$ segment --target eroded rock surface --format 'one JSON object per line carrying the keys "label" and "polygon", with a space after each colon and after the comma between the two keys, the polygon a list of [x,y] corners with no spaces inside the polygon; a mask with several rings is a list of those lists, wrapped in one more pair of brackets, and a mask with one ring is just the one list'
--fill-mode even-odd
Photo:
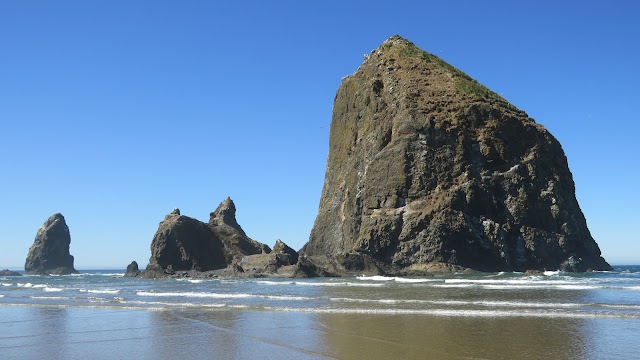
{"label": "eroded rock surface", "polygon": [[62,214],[57,213],[48,218],[38,231],[33,244],[30,248],[25,263],[25,273],[30,274],[46,275],[49,274],[62,275],[78,273],[74,267],[74,258],[70,253],[69,249],[71,240],[69,229]]}
{"label": "eroded rock surface", "polygon": [[330,134],[329,155],[318,214],[308,242],[300,252],[308,256],[306,269],[311,269],[308,259],[329,265],[323,269],[365,268],[374,273],[378,267],[386,272],[412,273],[437,269],[473,269],[483,271],[496,271],[560,269],[568,271],[610,270],[589,230],[575,196],[574,182],[561,145],[545,128],[498,95],[440,59],[419,49],[412,43],[395,35],[368,55],[356,73],[344,78],[335,98]]}
{"label": "eroded rock surface", "polygon": [[296,251],[279,239],[278,239],[275,244],[273,248],[273,253],[280,254],[284,254],[289,255],[291,265],[296,264],[298,261],[299,256],[297,251]]}
{"label": "eroded rock surface", "polygon": [[193,218],[182,215],[178,209],[173,210],[160,224],[151,244],[151,255],[148,266],[142,275],[148,277],[172,276],[186,272],[204,272],[224,269],[238,262],[245,256],[270,252],[270,248],[248,237],[237,222],[235,216],[235,205],[231,199],[227,198],[211,215],[210,221],[205,223]]}

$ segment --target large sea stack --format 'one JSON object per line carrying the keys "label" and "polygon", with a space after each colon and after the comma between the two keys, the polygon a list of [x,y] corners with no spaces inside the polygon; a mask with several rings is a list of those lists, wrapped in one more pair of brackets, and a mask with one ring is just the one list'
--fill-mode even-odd
{"label": "large sea stack", "polygon": [[69,229],[63,216],[59,213],[53,215],[45,221],[38,231],[35,240],[28,253],[25,264],[25,273],[30,274],[46,275],[51,274],[62,275],[78,273],[74,267],[74,258],[70,253],[69,249],[71,240]]}
{"label": "large sea stack", "polygon": [[270,248],[248,237],[237,222],[235,216],[235,205],[231,199],[227,198],[210,216],[210,221],[205,223],[193,218],[182,215],[178,209],[173,210],[160,224],[151,244],[151,256],[148,267],[141,275],[151,277],[171,275],[178,271],[188,271],[203,272],[225,268],[232,264],[239,262],[244,256],[271,252]]}
{"label": "large sea stack", "polygon": [[336,273],[369,270],[376,272],[415,273],[447,269],[470,269],[484,271],[556,270],[581,271],[610,269],[589,231],[575,196],[574,183],[561,145],[546,129],[501,97],[437,57],[421,50],[412,43],[398,36],[393,36],[368,55],[356,73],[344,78],[335,98],[330,134],[330,145],[324,185],[317,217],[308,242],[301,252],[319,264],[329,264]]}

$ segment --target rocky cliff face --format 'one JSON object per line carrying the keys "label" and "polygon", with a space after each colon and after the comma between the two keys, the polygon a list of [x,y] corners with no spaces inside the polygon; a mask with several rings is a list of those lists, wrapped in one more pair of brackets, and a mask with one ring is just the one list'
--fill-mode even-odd
{"label": "rocky cliff face", "polygon": [[63,216],[58,213],[49,217],[38,231],[33,244],[29,250],[25,264],[25,273],[30,274],[46,275],[51,274],[62,275],[78,273],[74,267],[74,258],[70,253],[69,249],[70,243],[70,232]]}
{"label": "rocky cliff face", "polygon": [[270,252],[270,247],[248,238],[235,219],[235,206],[232,200],[228,198],[213,212],[209,223],[205,223],[193,218],[182,215],[178,209],[173,210],[160,224],[151,244],[151,257],[145,275],[151,277],[161,276],[165,274],[171,275],[174,271],[207,271],[225,268],[229,265],[240,260],[243,256]]}
{"label": "rocky cliff face", "polygon": [[[309,241],[301,252],[313,258],[325,257],[334,267],[349,269],[349,264],[369,262],[388,270],[417,271],[441,264],[487,271],[502,271],[533,269],[561,269],[569,271],[610,270],[589,231],[575,196],[574,183],[561,145],[545,128],[496,94],[442,60],[419,49],[407,40],[394,36],[368,55],[356,73],[344,78],[335,98],[330,134],[330,149],[319,210]],[[346,264],[339,259],[351,257]]]}

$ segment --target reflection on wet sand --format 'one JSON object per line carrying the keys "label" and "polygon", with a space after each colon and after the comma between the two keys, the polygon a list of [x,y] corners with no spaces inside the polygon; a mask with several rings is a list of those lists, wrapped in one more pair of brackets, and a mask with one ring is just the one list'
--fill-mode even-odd
{"label": "reflection on wet sand", "polygon": [[183,358],[222,359],[447,359],[578,359],[593,358],[624,359],[633,358],[640,350],[635,337],[640,329],[640,322],[635,320],[520,317],[463,317],[349,314],[273,311],[195,310],[167,310],[159,311],[32,307],[0,307],[0,358],[5,359],[100,359],[133,358],[161,360]]}
{"label": "reflection on wet sand", "polygon": [[584,341],[584,320],[568,319],[526,318],[417,317],[400,315],[390,316],[373,316],[334,314],[325,314],[320,317],[320,322],[325,325],[326,342],[331,356],[339,358],[360,358],[379,359],[392,358],[415,359],[509,359],[576,359],[585,358],[587,344]]}
{"label": "reflection on wet sand", "polygon": [[[231,359],[254,358],[269,358],[278,359],[285,358],[306,359],[327,358],[323,331],[317,329],[317,315],[304,313],[237,311],[177,311],[164,313],[163,317],[172,318],[169,323],[165,323],[159,326],[176,328],[176,322],[184,334],[189,336],[189,352],[194,355],[199,354],[209,358]],[[165,346],[172,346],[167,343],[168,338],[164,337]]]}

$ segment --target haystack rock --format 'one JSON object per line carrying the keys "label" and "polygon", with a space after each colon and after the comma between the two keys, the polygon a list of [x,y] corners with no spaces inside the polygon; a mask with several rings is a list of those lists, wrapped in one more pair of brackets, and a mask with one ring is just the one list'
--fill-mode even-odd
{"label": "haystack rock", "polygon": [[182,215],[178,209],[173,210],[160,224],[151,244],[151,256],[148,267],[142,275],[150,277],[157,277],[163,274],[172,275],[177,271],[207,271],[225,268],[238,261],[244,256],[269,252],[270,247],[248,238],[235,219],[235,206],[232,200],[227,198],[212,215],[209,223],[205,223],[193,218]]}
{"label": "haystack rock", "polygon": [[417,48],[414,44],[398,36],[393,36],[368,55],[355,73],[343,79],[336,95],[330,132],[330,145],[324,185],[317,217],[308,242],[301,252],[317,263],[328,264],[338,271],[357,272],[367,268],[399,273],[412,273],[434,269],[470,269],[483,271],[548,270],[582,271],[611,269],[589,231],[575,196],[574,183],[561,145],[546,129],[501,97],[442,60]]}
{"label": "haystack rock", "polygon": [[63,216],[58,213],[49,217],[38,231],[35,240],[28,253],[25,264],[25,273],[30,274],[46,275],[49,274],[62,275],[78,273],[74,267],[74,258],[70,253],[69,249],[70,245],[70,232]]}

